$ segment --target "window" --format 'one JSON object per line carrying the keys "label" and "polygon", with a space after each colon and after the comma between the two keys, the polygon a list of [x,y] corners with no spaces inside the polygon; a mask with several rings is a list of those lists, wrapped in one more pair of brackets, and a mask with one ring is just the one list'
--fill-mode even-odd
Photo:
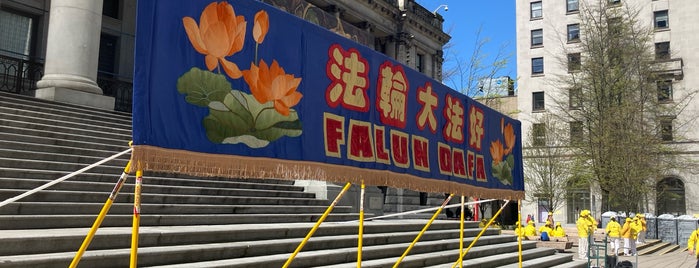
{"label": "window", "polygon": [[579,53],[570,53],[572,54],[568,54],[568,71],[571,72],[580,71],[581,69],[581,54]]}
{"label": "window", "polygon": [[582,122],[579,121],[569,122],[570,128],[570,143],[573,144],[578,144],[582,142],[583,140],[583,126]]}
{"label": "window", "polygon": [[608,19],[608,26],[607,24],[609,34],[614,36],[621,35],[623,26],[621,17],[613,17]]}
{"label": "window", "polygon": [[672,101],[673,97],[672,96],[672,80],[667,80],[665,81],[658,81],[657,83],[657,87],[658,101],[663,102],[665,102]]}
{"label": "window", "polygon": [[543,44],[543,30],[541,29],[531,30],[531,45],[534,46],[539,46]]}
{"label": "window", "polygon": [[119,11],[120,1],[118,0],[104,0],[103,5],[103,12],[102,10],[103,15],[117,19],[119,19]]}
{"label": "window", "polygon": [[416,59],[416,68],[419,72],[423,73],[424,71],[424,55],[418,53]]}
{"label": "window", "polygon": [[661,140],[664,141],[672,141],[673,139],[673,120],[670,118],[664,118],[660,120],[660,132]]}
{"label": "window", "polygon": [[570,42],[579,41],[580,36],[579,29],[579,24],[571,24],[567,26],[567,41]]}
{"label": "window", "polygon": [[545,146],[546,144],[546,129],[545,124],[541,123],[537,123],[532,125],[533,146]]}
{"label": "window", "polygon": [[534,111],[542,111],[545,109],[544,92],[533,92],[532,95],[532,99],[533,101],[532,106],[533,104],[532,109]]}
{"label": "window", "polygon": [[34,33],[34,25],[36,20],[30,17],[10,12],[4,10],[0,10],[0,55],[5,55],[16,58],[21,57],[24,59],[28,59],[31,53]]}
{"label": "window", "polygon": [[582,103],[582,90],[578,88],[574,88],[569,90],[569,108],[572,109],[576,109],[580,107]]}
{"label": "window", "polygon": [[567,12],[571,12],[578,11],[579,9],[579,1],[577,0],[567,0],[567,4],[566,9]]}
{"label": "window", "polygon": [[609,4],[612,5],[614,5],[621,4],[621,0],[609,0]]}
{"label": "window", "polygon": [[531,19],[533,19],[542,18],[543,14],[542,11],[542,2],[540,1],[536,2],[532,2],[530,5],[531,15]]}
{"label": "window", "polygon": [[670,59],[670,42],[658,42],[660,43],[655,43],[655,59],[658,60],[663,60]]}
{"label": "window", "polygon": [[664,10],[662,11],[655,11],[654,14],[654,27],[657,29],[662,29],[670,27],[669,26],[668,10]]}
{"label": "window", "polygon": [[537,58],[532,58],[532,74],[543,74],[544,72],[544,62],[543,57],[539,57]]}
{"label": "window", "polygon": [[118,37],[113,35],[101,33],[100,38],[100,42],[98,64],[98,70],[102,76],[107,75],[107,76],[112,75],[116,72],[117,54],[118,50],[117,47],[118,41]]}

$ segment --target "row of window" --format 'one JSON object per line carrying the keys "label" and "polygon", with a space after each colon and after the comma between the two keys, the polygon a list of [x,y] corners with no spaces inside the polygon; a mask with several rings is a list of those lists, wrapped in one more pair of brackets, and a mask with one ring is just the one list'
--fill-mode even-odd
{"label": "row of window", "polygon": [[[659,42],[655,44],[655,60],[667,60],[671,59],[670,42]],[[568,53],[567,56],[567,62],[568,72],[573,72],[580,71],[582,64],[581,57],[581,53]],[[532,75],[540,75],[544,74],[544,57],[535,57],[531,59],[531,70]]]}
{"label": "row of window", "polygon": [[[659,11],[654,11],[654,28],[659,29],[664,29],[669,27],[669,19],[668,10],[663,10]],[[543,10],[542,1],[536,1],[530,3],[530,17],[532,20],[541,19],[543,18]],[[579,0],[566,0],[566,12],[568,13],[579,12]],[[619,4],[622,2],[619,0],[609,0],[610,4]]]}
{"label": "row of window", "polygon": [[[584,135],[583,122],[579,121],[575,121],[573,122],[569,122],[569,140],[570,144],[578,144],[583,141]],[[673,118],[661,118],[659,121],[660,126],[659,131],[659,136],[662,141],[673,141],[674,137],[673,132]],[[546,137],[546,125],[542,123],[536,123],[532,125],[533,146],[547,146]]]}
{"label": "row of window", "polygon": [[[656,82],[657,96],[657,100],[660,102],[671,102],[673,99],[673,93],[672,80],[664,80]],[[532,92],[532,111],[536,112],[540,112],[545,110],[545,96],[544,92]],[[581,94],[579,90],[569,90],[569,108],[574,109],[580,108],[581,103],[580,94]]]}

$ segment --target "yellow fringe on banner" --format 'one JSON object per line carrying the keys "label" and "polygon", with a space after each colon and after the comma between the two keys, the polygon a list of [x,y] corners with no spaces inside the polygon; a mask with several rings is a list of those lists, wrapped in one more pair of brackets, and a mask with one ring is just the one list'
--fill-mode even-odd
{"label": "yellow fringe on banner", "polygon": [[524,191],[485,188],[467,184],[419,177],[414,175],[397,173],[384,170],[376,170],[306,161],[293,161],[280,159],[219,154],[212,154],[165,148],[145,145],[135,145],[132,151],[132,171],[140,169],[146,172],[153,172],[176,173],[197,176],[220,177],[251,179],[262,179],[269,178],[289,180],[317,180],[333,182],[350,182],[354,184],[360,184],[363,179],[366,185],[395,187],[427,192],[446,192],[469,196],[478,196],[482,198],[513,199],[524,199]]}

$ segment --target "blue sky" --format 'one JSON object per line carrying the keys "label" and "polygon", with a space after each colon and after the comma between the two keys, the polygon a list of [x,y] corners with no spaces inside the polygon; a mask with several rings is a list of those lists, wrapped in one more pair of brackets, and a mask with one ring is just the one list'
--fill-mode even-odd
{"label": "blue sky", "polygon": [[[516,49],[515,0],[497,0],[481,1],[459,0],[416,0],[420,4],[431,12],[444,3],[448,6],[448,12],[442,7],[437,12],[444,17],[443,30],[451,35],[452,51],[464,59],[469,59],[476,43],[476,33],[481,26],[481,38],[487,38],[491,41],[484,46],[484,51],[487,55],[494,56],[502,46],[507,44],[505,52],[510,55],[507,66],[499,75],[505,75],[516,79],[516,59],[515,55]],[[445,55],[445,64],[453,63],[449,55]]]}

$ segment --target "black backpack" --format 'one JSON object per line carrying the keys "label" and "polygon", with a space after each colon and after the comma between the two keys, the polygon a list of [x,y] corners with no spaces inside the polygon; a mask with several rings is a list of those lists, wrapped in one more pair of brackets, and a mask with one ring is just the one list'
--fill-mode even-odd
{"label": "black backpack", "polygon": [[632,262],[628,261],[629,260],[625,260],[618,263],[617,264],[615,268],[632,268],[634,267]]}

